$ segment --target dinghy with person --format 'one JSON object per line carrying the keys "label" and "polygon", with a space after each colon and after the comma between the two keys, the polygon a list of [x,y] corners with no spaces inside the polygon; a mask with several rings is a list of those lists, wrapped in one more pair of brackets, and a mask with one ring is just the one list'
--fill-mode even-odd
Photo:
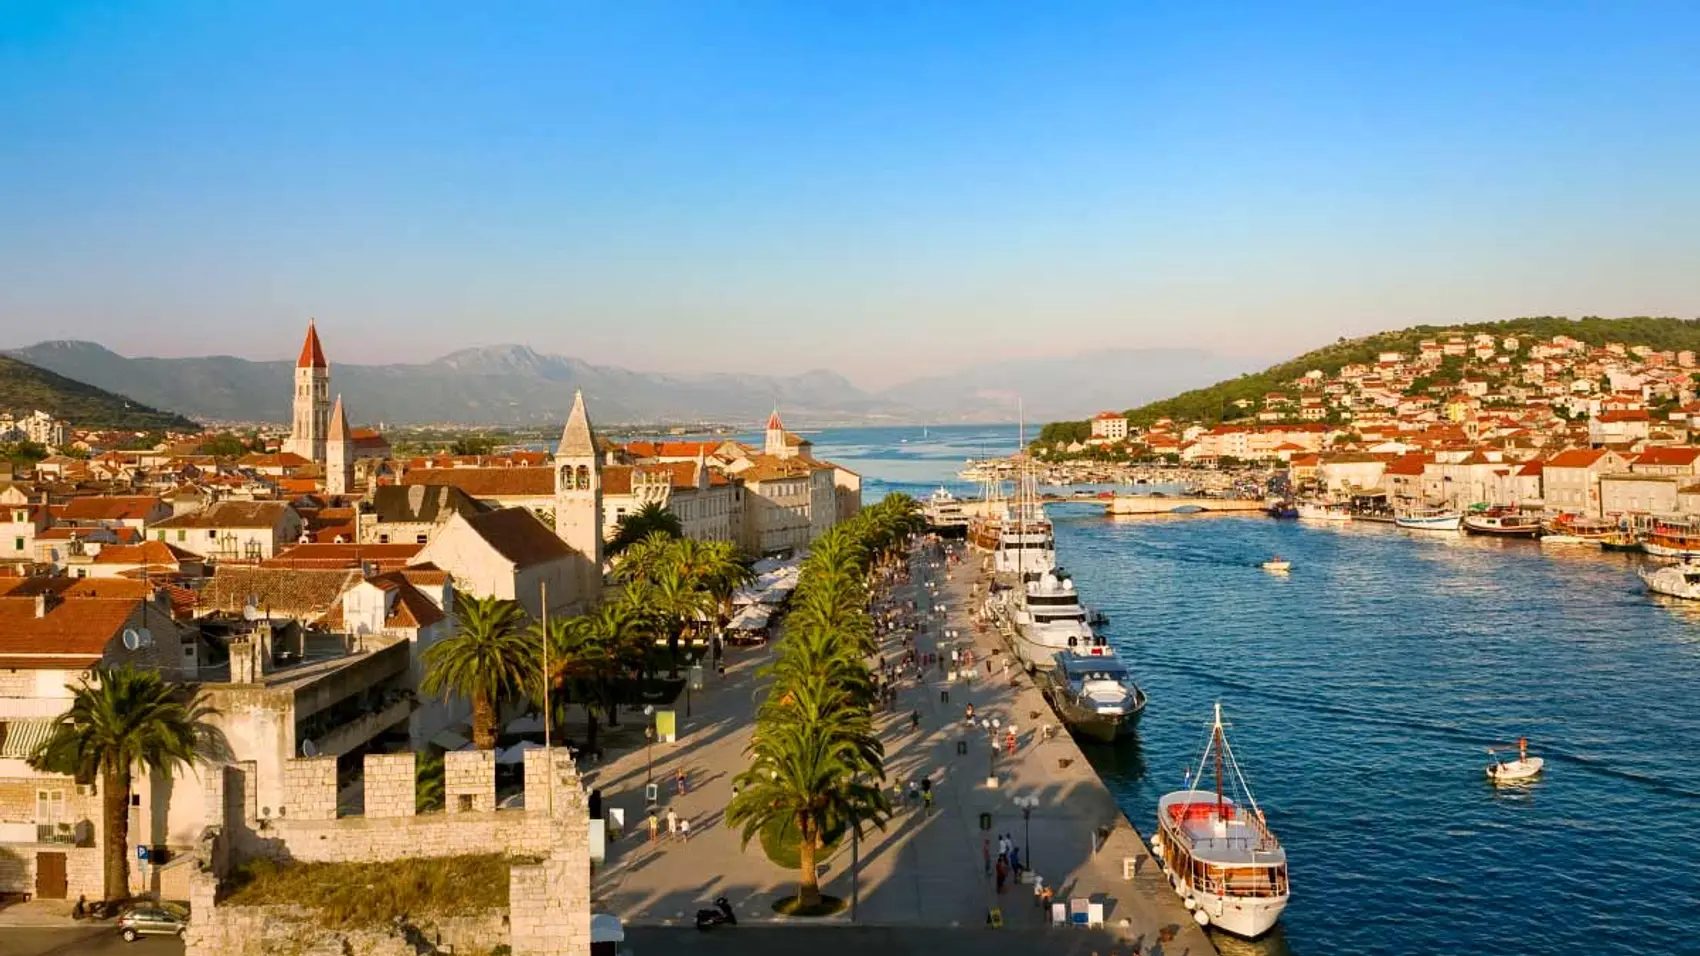
{"label": "dinghy with person", "polygon": [[1489,749],[1488,753],[1491,761],[1485,769],[1488,779],[1497,784],[1523,782],[1531,779],[1540,774],[1544,766],[1544,760],[1539,757],[1529,757],[1527,750],[1527,737],[1519,737],[1517,745],[1518,759],[1509,761],[1501,760],[1494,749]]}
{"label": "dinghy with person", "polygon": [[1276,555],[1269,560],[1262,562],[1260,566],[1263,570],[1278,573],[1286,573],[1290,571],[1292,566],[1290,561],[1281,558],[1280,556]]}

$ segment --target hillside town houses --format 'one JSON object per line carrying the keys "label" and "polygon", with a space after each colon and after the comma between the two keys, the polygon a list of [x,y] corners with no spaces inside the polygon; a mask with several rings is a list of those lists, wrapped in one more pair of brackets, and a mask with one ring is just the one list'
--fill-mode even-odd
{"label": "hillside town houses", "polygon": [[1331,372],[1315,368],[1257,398],[1235,400],[1225,421],[1211,425],[1162,419],[1140,429],[1119,412],[1102,412],[1089,421],[1089,437],[1040,450],[1055,457],[1097,453],[1202,465],[1261,463],[1289,468],[1296,485],[1334,498],[1382,496],[1389,508],[1503,506],[1631,523],[1672,516],[1700,517],[1700,368],[1692,351],[1664,351],[1615,343],[1592,345],[1562,334],[1547,338],[1483,333],[1422,339],[1412,351],[1382,351],[1373,362],[1349,363]]}
{"label": "hillside town houses", "polygon": [[[596,433],[584,395],[577,395],[554,447],[475,456],[396,457],[379,431],[350,426],[354,410],[331,391],[331,368],[316,328],[310,323],[294,373],[289,434],[277,448],[236,456],[210,456],[194,436],[171,436],[160,449],[116,450],[134,435],[110,443],[43,415],[0,420],[0,430],[48,445],[49,458],[0,475],[0,892],[69,899],[100,896],[102,831],[97,784],[34,770],[26,760],[66,707],[69,690],[98,667],[131,663],[198,687],[211,707],[226,763],[246,766],[260,808],[282,805],[286,760],[306,756],[349,758],[395,749],[456,748],[469,736],[467,703],[420,693],[424,651],[454,632],[457,594],[515,600],[531,617],[582,612],[603,601],[610,585],[605,547],[625,517],[652,503],[676,514],[687,538],[735,543],[750,558],[795,554],[860,508],[860,476],[814,455],[812,445],[771,415],[760,448],[734,442],[608,441]],[[172,779],[140,776],[128,830],[134,847],[166,848],[133,872],[134,889],[184,899],[188,872],[172,862],[172,851],[193,847],[211,821],[201,782],[219,769],[200,765]]]}

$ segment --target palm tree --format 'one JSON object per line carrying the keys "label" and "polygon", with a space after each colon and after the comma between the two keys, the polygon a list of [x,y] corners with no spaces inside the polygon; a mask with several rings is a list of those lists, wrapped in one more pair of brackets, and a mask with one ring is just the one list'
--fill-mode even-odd
{"label": "palm tree", "polygon": [[782,821],[794,827],[799,837],[799,906],[818,906],[821,897],[816,871],[816,854],[826,834],[872,823],[882,828],[891,811],[880,787],[859,781],[864,762],[855,741],[834,733],[831,722],[803,721],[765,722],[752,751],[751,767],[737,777],[738,792],[726,809],[726,820],[740,829],[744,847],[770,822]]}
{"label": "palm tree", "polygon": [[676,515],[660,504],[652,502],[643,505],[639,509],[620,518],[617,523],[615,535],[605,546],[605,553],[611,558],[620,554],[635,544],[657,533],[672,539],[683,538],[683,525]]}
{"label": "palm tree", "polygon": [[506,699],[528,693],[536,686],[538,643],[534,636],[520,627],[526,615],[517,603],[492,597],[480,598],[461,593],[457,599],[458,633],[428,648],[423,655],[427,670],[421,689],[428,693],[468,697],[472,702],[473,742],[479,750],[495,749],[499,706]]}
{"label": "palm tree", "polygon": [[678,673],[680,643],[685,636],[694,630],[698,623],[716,610],[714,599],[700,584],[689,568],[676,555],[674,560],[660,568],[652,584],[644,593],[644,598],[652,610],[667,620],[666,637],[669,651],[671,676],[677,677]]}
{"label": "palm tree", "polygon": [[675,561],[675,550],[681,542],[661,532],[653,532],[627,547],[614,567],[614,576],[617,581],[628,586],[641,584],[652,581],[662,568]]}
{"label": "palm tree", "polygon": [[[595,752],[598,730],[597,707],[602,706],[612,719],[618,702],[614,689],[616,680],[631,669],[635,644],[630,638],[631,608],[617,601],[604,604],[589,613],[568,619],[550,621],[548,636],[549,664],[546,678],[549,690],[563,689],[584,704],[588,721],[586,749]],[[541,639],[541,627],[533,629]]]}
{"label": "palm tree", "polygon": [[188,765],[214,748],[216,732],[207,727],[204,720],[215,712],[198,699],[186,701],[179,688],[169,685],[156,670],[140,671],[128,664],[121,668],[99,668],[87,682],[66,688],[73,692],[71,707],[58,718],[53,734],[32,752],[29,763],[38,770],[70,775],[86,781],[99,777],[103,818],[104,897],[112,901],[128,897],[129,820],[133,772],[152,771],[169,778],[178,765]]}

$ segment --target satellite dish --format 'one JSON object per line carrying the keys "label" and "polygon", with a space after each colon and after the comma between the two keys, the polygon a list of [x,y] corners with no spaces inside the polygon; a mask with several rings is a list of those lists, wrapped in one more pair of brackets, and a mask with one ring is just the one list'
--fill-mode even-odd
{"label": "satellite dish", "polygon": [[303,756],[309,758],[315,757],[318,753],[318,749],[311,740],[304,740],[301,745],[301,751]]}
{"label": "satellite dish", "polygon": [[122,638],[125,648],[131,651],[135,651],[142,646],[140,633],[136,629],[130,628],[126,628],[122,634]]}
{"label": "satellite dish", "polygon": [[245,621],[252,622],[258,620],[263,616],[259,608],[252,603],[247,603],[242,610],[242,616]]}

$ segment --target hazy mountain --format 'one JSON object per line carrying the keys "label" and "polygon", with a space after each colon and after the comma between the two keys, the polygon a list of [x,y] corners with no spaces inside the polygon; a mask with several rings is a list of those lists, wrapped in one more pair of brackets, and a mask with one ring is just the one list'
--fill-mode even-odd
{"label": "hazy mountain", "polygon": [[142,431],[165,430],[196,430],[196,425],[178,415],[159,411],[142,404],[15,358],[0,355],[0,411],[22,415],[38,410],[44,411],[77,427]]}
{"label": "hazy mountain", "polygon": [[[1025,396],[1028,419],[1074,415],[1166,394],[1244,370],[1243,363],[1195,350],[1108,351],[1074,358],[1006,361],[922,379],[879,392],[865,391],[836,373],[818,369],[786,377],[735,373],[678,375],[638,372],[540,352],[518,344],[462,349],[428,363],[373,366],[332,363],[332,384],[359,421],[497,423],[517,424],[559,421],[569,406],[574,389],[582,388],[604,422],[760,421],[776,406],[795,424],[1013,420],[1017,390]],[[294,362],[259,362],[228,356],[169,359],[123,357],[93,342],[49,341],[11,352],[29,363],[201,419],[286,421]]]}

